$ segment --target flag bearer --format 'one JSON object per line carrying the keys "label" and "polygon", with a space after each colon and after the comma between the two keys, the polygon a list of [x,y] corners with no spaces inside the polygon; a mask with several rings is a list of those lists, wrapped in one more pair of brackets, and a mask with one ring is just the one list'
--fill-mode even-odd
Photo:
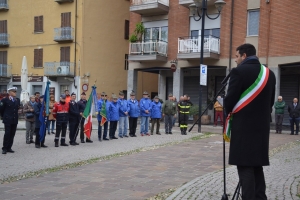
{"label": "flag bearer", "polygon": [[107,99],[107,94],[104,92],[102,92],[101,95],[101,99],[97,101],[98,105],[98,109],[99,109],[97,117],[98,123],[98,140],[101,141],[102,141],[102,128],[104,128],[103,136],[103,140],[108,141],[110,140],[107,138],[108,124],[107,117],[109,106],[109,102]]}
{"label": "flag bearer", "polygon": [[61,140],[61,146],[67,146],[69,145],[65,143],[65,141],[67,126],[69,119],[69,104],[65,102],[66,96],[67,95],[63,94],[60,97],[60,101],[55,104],[53,110],[53,115],[57,122],[56,123],[55,145],[55,147],[59,147],[58,142],[59,142],[60,134],[62,131]]}
{"label": "flag bearer", "polygon": [[[81,115],[80,124],[80,135],[81,143],[85,143],[84,138],[84,126],[85,118],[82,117],[84,111],[87,103],[86,96],[85,92],[82,92],[80,101],[77,102],[79,107],[80,117]],[[86,142],[88,143],[92,143],[93,141],[87,138],[86,137]],[[78,129],[77,131],[79,131]]]}
{"label": "flag bearer", "polygon": [[70,130],[69,135],[70,141],[70,145],[78,145],[80,144],[76,142],[77,134],[76,134],[79,127],[79,122],[81,117],[78,103],[74,100],[76,100],[76,94],[73,92],[71,95],[71,99],[69,103],[69,118]]}

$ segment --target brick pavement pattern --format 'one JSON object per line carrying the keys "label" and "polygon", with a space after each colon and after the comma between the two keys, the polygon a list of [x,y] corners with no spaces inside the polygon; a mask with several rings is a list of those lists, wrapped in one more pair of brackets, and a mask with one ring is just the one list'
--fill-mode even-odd
{"label": "brick pavement pattern", "polygon": [[[1,200],[8,199],[12,200],[41,199],[45,200],[52,199],[70,199],[74,200],[78,199],[82,200],[87,199],[118,199],[126,200],[145,199],[153,196],[168,189],[177,187],[198,177],[222,169],[222,135],[217,136],[195,141],[187,142],[133,154],[108,160],[96,162],[96,163],[75,168],[42,175],[43,176],[26,179],[15,182],[0,185],[0,194]],[[1,168],[1,172],[7,170],[11,167],[15,169],[25,167],[25,165],[14,167],[22,163],[22,155],[30,153],[31,158],[26,162],[31,164],[31,166],[38,165],[42,162],[50,163],[63,161],[78,154],[86,155],[88,152],[95,154],[92,150],[100,149],[97,152],[103,151],[114,152],[118,145],[122,149],[125,139],[120,140],[100,144],[92,149],[85,144],[85,148],[89,149],[83,154],[78,151],[73,151],[78,147],[56,148],[49,148],[52,152],[47,152],[47,158],[53,160],[52,162],[44,159],[39,160],[32,157],[39,158],[41,149],[30,151],[19,151],[21,156],[13,158],[19,163],[6,165],[6,169]],[[295,138],[288,135],[271,134],[270,149],[274,148],[297,139]],[[134,142],[128,142],[129,146],[135,143],[140,143],[146,146],[151,138],[161,140],[163,139],[158,136],[156,137],[152,136],[147,138],[138,137]],[[11,159],[19,153],[5,157],[1,157],[1,163],[6,159]],[[60,149],[63,155],[62,157],[56,149]],[[178,137],[174,135],[167,137]]]}

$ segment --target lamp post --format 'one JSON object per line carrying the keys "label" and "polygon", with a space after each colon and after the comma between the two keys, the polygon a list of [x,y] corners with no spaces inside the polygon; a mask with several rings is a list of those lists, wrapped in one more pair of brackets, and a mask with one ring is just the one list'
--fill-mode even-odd
{"label": "lamp post", "polygon": [[[214,4],[218,12],[218,15],[215,17],[210,17],[207,13],[207,2],[210,0],[194,0],[194,4],[191,4],[189,7],[195,21],[198,21],[202,19],[201,32],[201,41],[200,46],[201,44],[200,57],[200,67],[201,69],[201,65],[204,64],[203,59],[204,39],[205,21],[205,17],[209,18],[209,19],[213,20],[217,19],[220,16],[223,6],[227,3],[222,0],[216,0]],[[202,88],[200,84],[200,73],[199,75],[199,114],[200,118],[201,116],[202,108],[201,110],[202,104]],[[201,130],[201,118],[198,123],[198,131],[200,134]],[[201,70],[200,68],[200,72],[201,74]]]}

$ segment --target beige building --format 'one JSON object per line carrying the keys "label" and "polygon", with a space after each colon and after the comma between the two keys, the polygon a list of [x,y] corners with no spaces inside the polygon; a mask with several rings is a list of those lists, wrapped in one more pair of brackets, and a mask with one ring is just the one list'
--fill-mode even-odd
{"label": "beige building", "polygon": [[[55,90],[55,98],[58,99],[60,94],[66,89],[79,95],[83,90],[84,86],[88,85],[88,94],[90,93],[92,85],[96,82],[97,92],[105,91],[109,95],[112,93],[117,93],[121,90],[127,91],[127,77],[128,61],[127,63],[130,11],[129,13],[130,2],[117,0],[5,0],[0,0],[0,91],[8,87],[15,86],[21,90],[21,84],[20,82],[22,59],[25,55],[27,59],[29,82],[27,90],[32,94],[37,91],[43,93],[47,80],[50,79],[51,83],[50,87]],[[157,87],[157,80],[156,83],[155,90]]]}

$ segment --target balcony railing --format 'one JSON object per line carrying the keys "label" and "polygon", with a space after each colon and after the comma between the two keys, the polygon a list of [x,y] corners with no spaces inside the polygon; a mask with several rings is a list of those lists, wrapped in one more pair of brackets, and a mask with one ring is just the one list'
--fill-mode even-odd
{"label": "balcony railing", "polygon": [[4,64],[0,64],[0,77],[11,77],[11,65]]}
{"label": "balcony railing", "polygon": [[130,11],[133,12],[137,13],[144,16],[158,15],[167,14],[169,11],[169,0],[132,0],[132,3],[130,7]]}
{"label": "balcony railing", "polygon": [[60,28],[55,28],[54,31],[54,41],[59,42],[72,42],[74,39],[74,29],[71,27],[62,27]]}
{"label": "balcony railing", "polygon": [[163,56],[167,56],[168,44],[168,43],[164,41],[154,40],[150,40],[148,41],[144,41],[132,43],[130,43],[130,55],[141,55],[158,54]]}
{"label": "balcony railing", "polygon": [[137,5],[146,4],[159,3],[164,5],[169,6],[169,0],[132,0],[132,5]]}
{"label": "balcony railing", "polygon": [[0,0],[0,11],[3,10],[9,10],[8,0]]}
{"label": "balcony railing", "polygon": [[[199,38],[184,37],[180,37],[178,40],[178,53],[197,53],[201,51],[201,36],[197,37]],[[204,39],[204,44],[203,48],[204,52],[212,52],[218,54],[220,53],[220,39],[216,37],[209,35],[211,36],[205,36]]]}
{"label": "balcony railing", "polygon": [[45,62],[44,71],[44,75],[47,76],[74,76],[74,63],[70,62]]}
{"label": "balcony railing", "polygon": [[9,39],[9,34],[5,33],[0,33],[0,46],[9,46],[9,42],[8,37]]}

